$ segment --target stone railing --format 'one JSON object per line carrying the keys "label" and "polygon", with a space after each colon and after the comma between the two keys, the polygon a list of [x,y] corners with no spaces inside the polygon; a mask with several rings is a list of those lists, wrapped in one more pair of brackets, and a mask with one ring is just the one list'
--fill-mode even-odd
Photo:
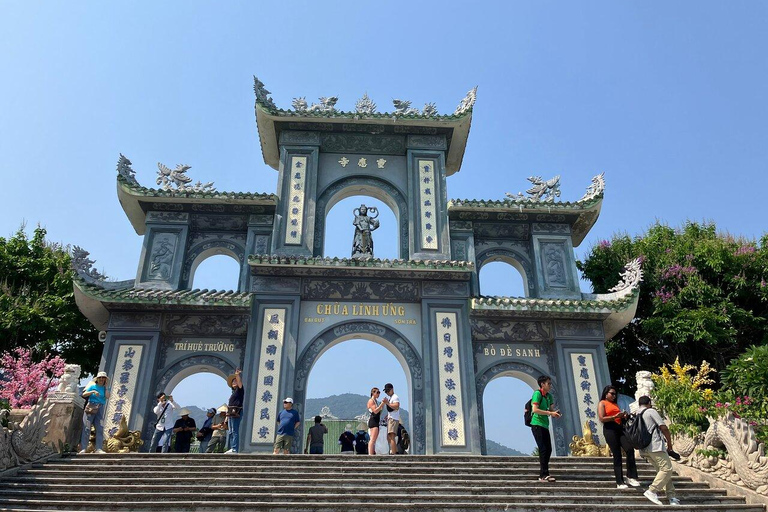
{"label": "stone railing", "polygon": [[45,401],[31,409],[30,413],[18,424],[9,421],[8,428],[4,427],[0,428],[0,472],[24,464],[39,460],[57,452],[51,445],[44,442],[50,421],[50,415],[51,409],[54,404],[49,401]]}
{"label": "stone railing", "polygon": [[[768,458],[765,453],[765,445],[757,441],[754,429],[746,422],[730,414],[722,418],[709,418],[709,427],[707,431],[694,437],[677,434],[673,440],[675,449],[681,456],[679,463],[699,470],[728,482],[753,491],[763,496],[768,496]],[[637,372],[636,377],[638,384],[636,399],[643,395],[653,396],[654,385],[650,378],[650,372]],[[712,454],[716,451],[724,451],[728,454],[724,459]]]}

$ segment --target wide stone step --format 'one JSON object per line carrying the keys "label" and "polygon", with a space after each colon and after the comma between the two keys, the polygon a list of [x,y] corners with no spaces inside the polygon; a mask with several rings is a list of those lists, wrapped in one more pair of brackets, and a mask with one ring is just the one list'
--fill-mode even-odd
{"label": "wide stone step", "polygon": [[[225,503],[212,503],[196,500],[177,501],[173,503],[173,510],[222,512],[236,510],[267,510],[273,512],[298,512],[356,511],[377,512],[410,511],[417,508],[420,512],[463,511],[480,511],[493,512],[497,511],[536,512],[628,512],[669,510],[667,506],[657,506],[645,500],[645,503],[606,503],[602,502],[586,503],[553,503],[549,504],[533,503],[529,500],[494,503],[475,500],[468,502],[450,499],[442,501],[435,499],[425,503],[401,502],[388,499],[386,503],[376,503],[369,499],[341,502],[321,500],[315,497],[312,502],[297,506],[290,492],[282,493],[282,501],[276,503],[261,501],[240,501],[230,500]],[[163,503],[146,503],[130,501],[90,501],[84,504],[79,504],[66,500],[28,500],[0,499],[0,511],[8,512],[33,510],[39,512],[57,510],[65,510],[71,512],[105,512],[109,511],[158,512],[168,512],[169,508]],[[692,506],[683,506],[682,510],[694,510],[698,512],[764,512],[764,507],[754,505],[730,504],[703,504]]]}

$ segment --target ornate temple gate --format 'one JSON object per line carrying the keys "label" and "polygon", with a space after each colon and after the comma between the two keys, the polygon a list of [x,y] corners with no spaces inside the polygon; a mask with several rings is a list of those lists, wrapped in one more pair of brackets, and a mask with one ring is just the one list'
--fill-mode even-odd
{"label": "ornate temple gate", "polygon": [[[580,292],[573,251],[598,218],[604,190],[602,175],[595,178],[582,199],[572,202],[554,202],[559,180],[534,179],[528,196],[509,196],[500,200],[447,200],[446,178],[460,169],[476,96],[472,89],[453,114],[439,116],[431,104],[421,112],[396,99],[394,114],[378,114],[367,95],[356,104],[355,112],[338,112],[333,98],[311,107],[297,99],[292,110],[277,109],[260,81],[256,80],[256,117],[264,160],[280,173],[277,194],[217,192],[211,184],[191,186],[184,165],[172,170],[160,164],[159,179],[164,189],[149,189],[139,185],[129,160],[121,155],[118,164],[118,195],[125,212],[144,242],[136,279],[113,284],[94,271],[87,252],[77,250],[75,294],[81,310],[104,334],[105,346],[100,368],[113,376],[106,428],[111,431],[125,415],[131,427],[151,436],[154,396],[194,372],[207,371],[224,376],[241,366],[246,393],[241,435],[242,451],[271,451],[282,396],[292,396],[303,414],[308,374],[319,357],[334,344],[357,337],[385,346],[402,365],[408,381],[414,454],[485,452],[482,394],[488,381],[499,375],[515,375],[532,385],[539,374],[552,375],[563,419],[553,423],[556,454],[567,454],[567,441],[587,423],[594,427],[598,389],[610,381],[603,346],[635,313],[640,272],[637,264],[629,268],[614,292],[602,296]],[[340,200],[355,194],[378,198],[391,208],[399,222],[399,260],[380,260],[367,253],[374,216],[361,207],[356,213],[355,258],[331,259],[323,256],[327,212]],[[240,262],[238,291],[189,290],[198,264],[213,254],[226,254]],[[478,270],[490,261],[505,261],[519,270],[526,283],[526,297],[481,297]],[[293,450],[302,450],[304,432],[298,434]]]}

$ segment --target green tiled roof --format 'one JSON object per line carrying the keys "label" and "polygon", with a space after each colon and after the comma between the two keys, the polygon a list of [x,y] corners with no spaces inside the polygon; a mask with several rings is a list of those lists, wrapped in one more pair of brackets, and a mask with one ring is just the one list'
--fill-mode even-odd
{"label": "green tiled roof", "polygon": [[132,195],[153,198],[179,198],[229,200],[262,200],[276,202],[277,198],[276,194],[248,192],[221,192],[217,191],[209,192],[189,192],[169,191],[162,189],[149,188],[132,184],[123,176],[118,174],[117,179],[119,185]]}
{"label": "green tiled roof", "polygon": [[401,120],[424,120],[447,121],[459,120],[472,114],[472,108],[459,114],[441,114],[433,115],[411,114],[407,115],[385,112],[379,112],[367,114],[346,111],[320,112],[299,111],[288,109],[289,110],[279,108],[273,109],[257,100],[257,105],[269,114],[281,117],[295,117],[304,119],[308,118],[327,119],[346,119],[358,121],[371,120],[386,120],[394,118]]}
{"label": "green tiled roof", "polygon": [[580,300],[558,299],[519,298],[511,297],[480,297],[471,299],[472,310],[520,311],[525,312],[557,312],[580,313],[607,313],[624,311],[634,303],[639,291],[635,289],[630,293],[614,300]]}
{"label": "green tiled roof", "polygon": [[98,286],[86,283],[77,277],[74,284],[87,296],[103,303],[113,303],[159,305],[219,306],[250,307],[251,294],[232,291],[202,290],[197,289],[172,291],[168,290],[156,290],[140,288],[127,288],[115,290],[108,290]]}
{"label": "green tiled roof", "polygon": [[275,255],[250,255],[248,259],[249,265],[282,265],[328,267],[338,267],[384,269],[431,270],[469,271],[474,270],[474,263],[465,261],[437,260],[408,260],[396,259],[392,260],[386,259],[360,259],[344,258],[287,256]]}
{"label": "green tiled roof", "polygon": [[538,210],[564,210],[589,209],[602,201],[604,195],[600,195],[584,200],[560,202],[556,202],[536,201],[528,198],[520,199],[514,199],[510,198],[499,200],[465,199],[453,199],[448,201],[448,208],[485,208],[519,210],[533,209]]}

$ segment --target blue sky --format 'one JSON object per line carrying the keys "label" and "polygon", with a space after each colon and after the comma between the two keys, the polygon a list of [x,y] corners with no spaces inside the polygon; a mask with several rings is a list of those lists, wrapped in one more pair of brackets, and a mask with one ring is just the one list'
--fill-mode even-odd
{"label": "blue sky", "polygon": [[[657,218],[676,226],[688,219],[715,221],[720,229],[755,238],[765,231],[767,142],[768,4],[759,1],[593,2],[510,1],[477,3],[455,2],[133,2],[123,5],[93,1],[48,3],[5,1],[0,8],[0,237],[12,234],[22,222],[45,225],[51,240],[84,246],[107,274],[122,280],[134,277],[142,242],[130,226],[115,196],[115,167],[119,152],[131,158],[141,183],[154,187],[156,164],[190,164],[192,178],[215,182],[219,190],[273,192],[278,174],[262,162],[253,112],[252,74],[261,77],[278,105],[288,108],[292,97],[339,95],[339,107],[348,111],[365,91],[385,111],[393,98],[436,102],[440,112],[451,112],[470,87],[480,85],[462,171],[448,179],[448,197],[496,199],[527,188],[526,176],[562,174],[562,200],[578,199],[596,173],[606,172],[607,190],[600,219],[577,252],[580,256],[601,239],[621,230],[637,235]],[[493,400],[515,413],[509,418],[498,416],[497,440],[515,446],[508,426],[520,423],[516,411],[525,400],[509,388]],[[330,214],[341,227],[325,252],[343,257],[350,250],[349,203],[338,205]],[[332,376],[347,357],[328,353],[337,365],[320,360],[310,395],[321,396],[338,387]],[[348,379],[355,391],[376,385],[399,368],[391,356],[395,369],[385,368],[373,383]],[[388,256],[389,236],[383,227],[376,237],[377,256]],[[512,285],[495,278],[501,288],[484,287],[484,293],[503,294]],[[226,265],[211,269],[213,288]]]}

